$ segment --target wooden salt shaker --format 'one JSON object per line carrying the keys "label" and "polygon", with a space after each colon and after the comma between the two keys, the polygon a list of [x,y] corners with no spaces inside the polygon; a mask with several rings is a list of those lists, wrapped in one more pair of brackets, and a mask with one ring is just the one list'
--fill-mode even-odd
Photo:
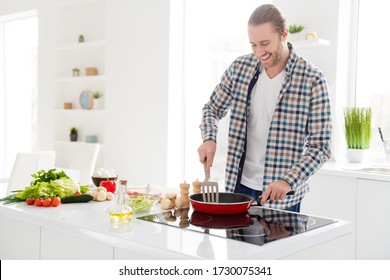
{"label": "wooden salt shaker", "polygon": [[196,181],[192,182],[193,190],[193,194],[197,194],[201,193],[201,187],[202,183],[198,181],[198,178]]}
{"label": "wooden salt shaker", "polygon": [[189,191],[190,185],[185,182],[187,181],[184,181],[184,182],[180,184],[180,189],[181,197],[182,207],[180,208],[189,208]]}

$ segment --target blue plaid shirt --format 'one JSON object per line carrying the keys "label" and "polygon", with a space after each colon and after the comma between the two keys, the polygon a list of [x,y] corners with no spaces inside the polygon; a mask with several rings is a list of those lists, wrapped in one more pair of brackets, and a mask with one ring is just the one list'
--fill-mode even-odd
{"label": "blue plaid shirt", "polygon": [[[294,205],[300,202],[309,188],[307,179],[330,158],[331,126],[331,109],[327,85],[324,75],[316,67],[297,55],[289,42],[290,54],[285,70],[285,76],[271,123],[268,135],[264,169],[263,194],[268,184],[278,180],[286,180],[295,192],[295,195],[288,196],[282,201],[266,202],[266,207],[283,209]],[[233,192],[236,185],[240,183],[242,170],[245,159],[247,121],[250,113],[251,92],[262,69],[259,60],[252,54],[238,57],[224,73],[219,84],[215,88],[208,103],[204,106],[202,122],[200,126],[203,141],[210,140],[217,142],[218,121],[230,111],[230,120],[228,136],[228,146],[225,179],[226,188],[227,192]]]}

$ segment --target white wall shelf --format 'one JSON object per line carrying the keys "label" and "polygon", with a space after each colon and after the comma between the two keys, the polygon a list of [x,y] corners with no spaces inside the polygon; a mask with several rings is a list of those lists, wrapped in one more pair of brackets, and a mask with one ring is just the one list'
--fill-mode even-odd
{"label": "white wall shelf", "polygon": [[103,81],[107,78],[106,77],[105,75],[98,75],[94,76],[86,76],[68,77],[61,77],[56,80],[59,82],[78,82],[95,81]]}
{"label": "white wall shelf", "polygon": [[[54,144],[61,145],[68,145],[74,143],[88,143],[84,141],[64,141],[58,140],[54,142],[56,143]],[[101,149],[105,148],[104,147],[104,145],[98,142],[97,144],[99,144]],[[90,143],[93,144],[95,143]]]}
{"label": "white wall shelf", "polygon": [[298,47],[299,49],[306,48],[321,47],[330,46],[331,44],[331,42],[327,40],[319,38],[315,38],[317,39],[308,39],[293,41],[290,43],[294,46],[293,47],[297,49]]}
{"label": "white wall shelf", "polygon": [[91,110],[83,109],[56,109],[55,111],[56,113],[71,114],[76,114],[74,113],[81,114],[104,114],[105,112],[105,110],[101,109],[89,109]]}
{"label": "white wall shelf", "polygon": [[106,45],[106,41],[104,40],[100,40],[102,41],[94,41],[79,43],[70,44],[66,45],[62,45],[57,48],[60,51],[70,51],[74,50],[87,49],[103,47]]}
{"label": "white wall shelf", "polygon": [[[106,59],[106,45],[105,26],[106,12],[105,10],[106,0],[66,0],[58,3],[57,10],[58,23],[59,23],[56,41],[56,67],[54,111],[54,120],[55,124],[54,139],[54,143],[69,143],[69,129],[72,127],[77,127],[79,131],[79,140],[84,141],[87,135],[96,135],[101,146],[105,141],[105,99],[94,105],[93,109],[88,110],[82,109],[79,103],[80,93],[86,90],[102,92],[106,97],[106,75],[105,71]],[[87,67],[97,68],[97,75],[91,76],[86,76],[85,73]],[[98,166],[104,165],[104,160],[103,153],[100,153],[97,164]],[[80,76],[72,76],[72,69],[76,67],[80,69]],[[71,102],[73,105],[73,109],[63,109],[64,102]],[[85,42],[78,42],[78,38],[81,33],[85,38]]]}

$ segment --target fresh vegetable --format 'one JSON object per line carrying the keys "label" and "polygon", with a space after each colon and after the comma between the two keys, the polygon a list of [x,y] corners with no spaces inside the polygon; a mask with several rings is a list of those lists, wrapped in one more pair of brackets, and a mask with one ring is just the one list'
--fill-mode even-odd
{"label": "fresh vegetable", "polygon": [[167,198],[164,198],[160,201],[161,207],[164,211],[165,210],[171,209],[173,206],[173,204],[171,200]]}
{"label": "fresh vegetable", "polygon": [[[41,198],[52,198],[56,196],[60,198],[73,195],[78,192],[80,192],[80,187],[69,178],[64,171],[56,172],[55,168],[47,171],[41,170],[31,175],[34,179],[29,186],[28,186],[23,190],[16,190],[14,194],[1,199],[0,200],[5,202],[5,204],[14,202],[18,202],[27,200],[27,198],[31,198],[27,203],[31,203],[31,199]],[[85,187],[82,188],[85,190]]]}
{"label": "fresh vegetable", "polygon": [[90,189],[88,185],[82,185],[81,184],[80,189],[81,194],[83,194],[87,193]]}
{"label": "fresh vegetable", "polygon": [[102,190],[101,190],[97,192],[96,199],[98,201],[105,201],[107,197],[107,192]]}
{"label": "fresh vegetable", "polygon": [[106,199],[110,201],[114,199],[114,194],[111,192],[107,192],[107,195]]}
{"label": "fresh vegetable", "polygon": [[128,191],[127,193],[130,198],[133,197],[138,197],[140,193],[139,193],[135,191],[134,192]]}
{"label": "fresh vegetable", "polygon": [[52,202],[51,198],[47,198],[43,200],[43,205],[44,207],[48,207],[51,206],[51,202]]}
{"label": "fresh vegetable", "polygon": [[128,204],[133,210],[136,213],[149,211],[154,205],[155,201],[144,198],[145,197],[141,195],[139,196],[130,198]]}
{"label": "fresh vegetable", "polygon": [[116,190],[116,182],[113,180],[105,180],[107,181],[103,181],[100,183],[100,187],[101,186],[107,189],[108,192],[110,192],[114,193]]}
{"label": "fresh vegetable", "polygon": [[55,196],[52,200],[52,206],[55,207],[59,206],[61,203],[61,202],[60,198],[56,196],[56,198]]}
{"label": "fresh vegetable", "polygon": [[36,199],[34,203],[36,205],[34,206],[41,207],[43,204],[43,200],[41,199]]}
{"label": "fresh vegetable", "polygon": [[35,199],[33,198],[27,198],[26,201],[27,205],[34,205],[35,201]]}
{"label": "fresh vegetable", "polygon": [[69,178],[63,170],[58,172],[56,172],[56,169],[51,169],[47,171],[43,170],[41,170],[31,175],[31,176],[36,179],[31,183],[32,186],[42,182],[45,182],[50,183],[51,181],[63,178],[65,178],[69,179]]}
{"label": "fresh vegetable", "polygon": [[93,200],[93,196],[89,194],[82,194],[80,195],[69,196],[62,198],[61,199],[61,203],[77,203],[88,202],[92,200]]}

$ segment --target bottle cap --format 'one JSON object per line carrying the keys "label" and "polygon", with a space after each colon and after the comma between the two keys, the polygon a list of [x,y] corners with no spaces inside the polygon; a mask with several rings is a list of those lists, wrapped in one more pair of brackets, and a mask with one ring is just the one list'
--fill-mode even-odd
{"label": "bottle cap", "polygon": [[123,179],[121,179],[120,182],[121,185],[127,185],[127,180]]}

